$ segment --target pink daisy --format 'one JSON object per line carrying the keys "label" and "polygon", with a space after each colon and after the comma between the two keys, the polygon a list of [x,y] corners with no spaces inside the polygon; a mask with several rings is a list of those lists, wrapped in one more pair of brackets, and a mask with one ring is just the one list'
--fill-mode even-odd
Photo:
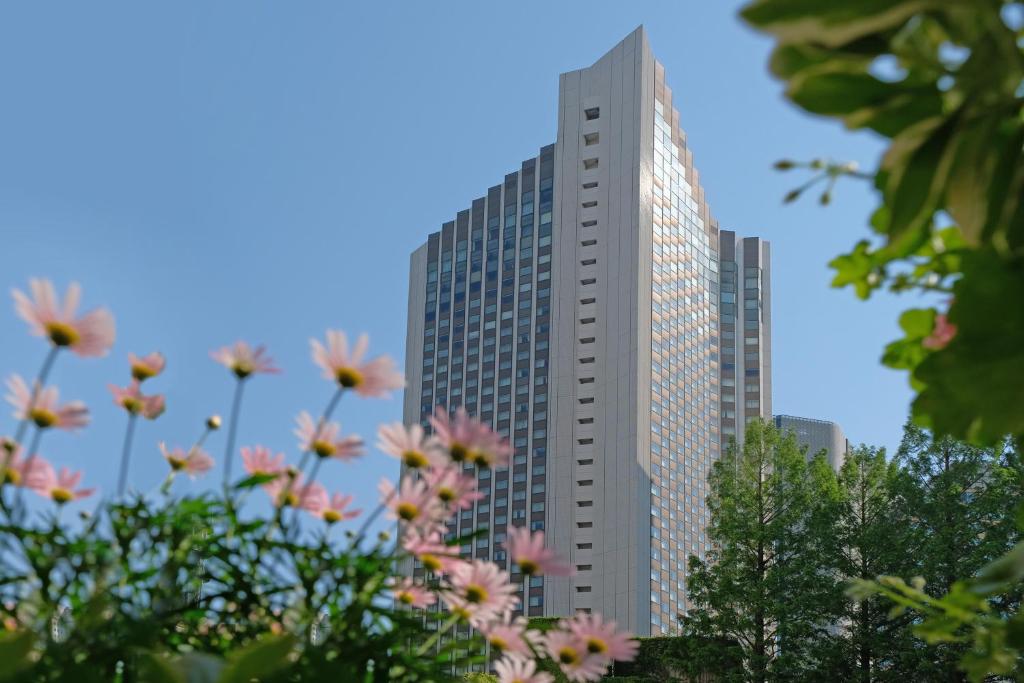
{"label": "pink daisy", "polygon": [[404,537],[402,543],[403,549],[418,559],[428,571],[436,573],[446,573],[452,571],[456,566],[465,562],[458,557],[458,546],[451,546],[444,543],[442,534],[438,531],[423,533],[413,528]]}
{"label": "pink daisy", "polygon": [[478,628],[494,620],[500,615],[515,608],[518,603],[515,586],[511,584],[509,574],[493,563],[482,560],[475,560],[455,566],[450,576],[451,587],[440,594],[452,613],[471,623],[473,627]]}
{"label": "pink daisy", "polygon": [[297,416],[297,427],[294,432],[299,439],[299,448],[304,451],[310,451],[322,458],[333,458],[345,461],[350,461],[364,453],[364,443],[360,436],[352,435],[340,436],[341,428],[337,422],[326,422],[317,428],[317,424],[308,412],[304,411]]}
{"label": "pink daisy", "polygon": [[476,490],[477,482],[475,477],[463,474],[460,466],[449,466],[444,468],[428,470],[424,475],[424,479],[432,492],[452,510],[471,508],[475,501],[482,499],[484,495]]}
{"label": "pink daisy", "polygon": [[452,419],[443,408],[439,407],[430,419],[436,437],[455,462],[471,462],[480,467],[499,467],[507,465],[512,452],[508,441],[495,432],[487,425],[469,416],[463,407],[458,408]]}
{"label": "pink daisy", "polygon": [[940,313],[935,316],[934,327],[932,332],[922,341],[922,345],[926,348],[933,350],[938,350],[943,348],[948,345],[957,334],[957,326],[949,322],[946,315]]}
{"label": "pink daisy", "polygon": [[352,495],[345,495],[337,493],[329,497],[325,489],[321,488],[322,495],[317,498],[315,502],[316,509],[309,508],[310,513],[319,517],[329,525],[338,522],[357,518],[361,513],[362,509],[348,510],[354,498]]}
{"label": "pink daisy", "polygon": [[45,461],[39,457],[23,458],[21,454],[21,449],[13,441],[5,440],[4,445],[0,452],[0,486],[7,484],[29,488],[44,475]]}
{"label": "pink daisy", "polygon": [[513,527],[508,530],[505,546],[512,561],[519,566],[522,573],[526,575],[536,575],[545,574],[555,576],[568,576],[574,573],[571,566],[557,559],[557,554],[552,550],[544,547],[544,532],[539,530],[532,533],[528,528],[524,527]]}
{"label": "pink daisy", "polygon": [[391,588],[391,592],[397,603],[413,608],[421,609],[428,607],[436,602],[436,595],[425,587],[416,583],[410,578],[406,577],[399,581]]}
{"label": "pink daisy", "polygon": [[530,639],[537,637],[537,632],[527,632],[527,619],[523,617],[513,617],[511,612],[506,612],[501,619],[481,626],[479,631],[496,651],[503,654],[521,655],[525,657],[532,657],[533,653],[530,646]]}
{"label": "pink daisy", "polygon": [[57,474],[52,465],[34,455],[30,460],[38,461],[38,471],[33,473],[26,485],[40,495],[51,499],[59,505],[87,497],[93,494],[95,488],[81,489],[76,488],[82,479],[82,472],[72,472],[63,466]]}
{"label": "pink daisy", "polygon": [[256,446],[252,447],[242,447],[240,451],[243,461],[243,467],[249,475],[278,475],[285,471],[284,464],[285,455],[281,452],[274,456],[271,450],[264,446]]}
{"label": "pink daisy", "polygon": [[237,341],[234,345],[223,347],[210,353],[212,359],[228,368],[240,379],[244,379],[254,374],[273,374],[281,372],[274,365],[274,361],[267,355],[265,347],[261,345],[254,348],[244,341]]}
{"label": "pink daisy", "polygon": [[397,491],[391,481],[385,479],[380,482],[379,487],[382,499],[389,511],[389,518],[398,519],[422,529],[438,523],[445,517],[446,513],[444,508],[440,502],[431,492],[424,481],[407,477],[402,480],[400,487]]}
{"label": "pink daisy", "polygon": [[141,357],[137,356],[133,353],[128,354],[132,378],[139,382],[159,375],[165,367],[166,361],[163,355],[158,352],[153,352]]}
{"label": "pink daisy", "polygon": [[426,435],[421,425],[415,424],[407,427],[400,422],[380,426],[378,430],[378,447],[382,452],[395,457],[402,461],[404,465],[412,469],[418,469],[441,465],[443,457],[436,440]]}
{"label": "pink daisy", "polygon": [[38,389],[33,401],[33,393],[23,378],[14,374],[7,382],[9,393],[6,398],[15,409],[15,417],[19,419],[30,419],[40,429],[53,427],[73,431],[87,425],[89,421],[89,411],[83,402],[75,401],[59,406],[59,390],[54,386]]}
{"label": "pink daisy", "polygon": [[639,643],[628,634],[616,631],[616,621],[604,621],[602,616],[598,614],[579,613],[571,620],[563,621],[562,626],[567,627],[572,634],[584,644],[588,654],[604,658],[608,660],[629,661],[635,658],[639,648]]}
{"label": "pink daisy", "polygon": [[48,338],[56,347],[67,347],[81,357],[105,356],[113,344],[115,336],[115,327],[113,317],[107,309],[96,309],[76,318],[75,314],[80,300],[81,288],[76,282],[68,286],[63,305],[59,304],[52,282],[44,279],[30,279],[31,298],[19,290],[13,290],[17,314],[28,323],[33,334]]}
{"label": "pink daisy", "polygon": [[507,656],[495,663],[494,667],[500,683],[553,683],[554,679],[551,674],[544,672],[537,672],[536,667],[536,662],[532,659],[515,656]]}
{"label": "pink daisy", "polygon": [[163,441],[159,445],[161,453],[170,466],[173,472],[185,472],[193,479],[198,475],[204,473],[212,468],[215,461],[202,448],[193,448],[187,452],[179,446],[169,451]]}
{"label": "pink daisy", "polygon": [[325,377],[337,382],[341,387],[354,390],[359,395],[365,397],[387,397],[390,391],[404,388],[404,379],[401,373],[397,371],[394,361],[388,356],[378,356],[369,360],[364,360],[368,345],[368,337],[364,334],[359,337],[350,352],[347,336],[342,331],[328,330],[326,334],[327,343],[326,347],[317,340],[311,340],[313,361],[323,369]]}
{"label": "pink daisy", "polygon": [[146,395],[142,394],[139,380],[133,380],[125,389],[114,385],[107,385],[113,396],[115,404],[120,406],[132,415],[141,415],[146,418],[152,420],[160,416],[165,411],[165,400],[163,395]]}
{"label": "pink daisy", "polygon": [[276,507],[294,507],[313,512],[319,509],[320,502],[326,493],[322,485],[315,482],[307,485],[301,474],[296,474],[293,479],[289,477],[280,477],[262,486]]}
{"label": "pink daisy", "polygon": [[586,644],[573,634],[562,630],[554,630],[546,633],[544,639],[544,645],[550,656],[559,666],[562,672],[568,680],[576,682],[595,681],[600,679],[606,671],[608,660],[596,655],[588,654]]}

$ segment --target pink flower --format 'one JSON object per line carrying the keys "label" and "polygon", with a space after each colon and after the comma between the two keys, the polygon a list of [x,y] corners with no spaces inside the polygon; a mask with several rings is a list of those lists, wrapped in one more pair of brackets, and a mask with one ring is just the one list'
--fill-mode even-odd
{"label": "pink flower", "polygon": [[59,406],[59,390],[55,387],[45,387],[37,390],[34,402],[31,390],[23,378],[18,375],[14,375],[8,380],[7,385],[10,392],[6,398],[15,408],[15,417],[19,419],[30,419],[41,429],[52,427],[73,431],[87,425],[89,421],[89,412],[84,403],[76,401]]}
{"label": "pink flower", "polygon": [[451,459],[455,462],[471,462],[480,467],[499,467],[507,465],[512,452],[508,441],[495,432],[487,425],[469,416],[463,407],[458,408],[452,419],[443,408],[438,408],[430,419],[435,435],[443,447],[448,450]]}
{"label": "pink flower", "polygon": [[468,622],[475,628],[479,628],[506,612],[514,609],[517,605],[516,588],[510,581],[509,574],[493,563],[482,560],[474,560],[454,567],[450,577],[451,588],[441,593],[442,598],[452,612]]}
{"label": "pink flower", "polygon": [[303,477],[300,473],[295,475],[293,480],[291,477],[279,477],[263,486],[275,506],[280,507],[290,506],[313,512],[319,509],[322,498],[327,495],[322,485],[315,482],[308,484],[304,483]]}
{"label": "pink flower", "polygon": [[240,450],[243,461],[243,467],[249,475],[278,475],[285,471],[284,464],[285,455],[279,452],[275,457],[270,449],[264,446],[256,446],[252,447],[242,447]]}
{"label": "pink flower", "polygon": [[441,466],[443,458],[436,440],[426,435],[421,425],[415,424],[407,427],[401,423],[396,423],[381,425],[378,430],[378,448],[383,452],[399,459],[408,467],[412,469],[420,469],[432,466]]}
{"label": "pink flower", "polygon": [[426,588],[416,583],[410,578],[406,577],[396,583],[391,590],[391,592],[397,602],[401,604],[409,607],[422,609],[428,607],[436,602],[436,595]]}
{"label": "pink flower", "polygon": [[95,488],[81,489],[76,489],[82,477],[82,472],[72,472],[68,469],[62,467],[59,474],[55,472],[52,464],[33,455],[31,459],[36,461],[40,464],[32,466],[39,468],[27,482],[27,486],[40,495],[51,499],[59,505],[75,500],[85,498],[93,494]]}
{"label": "pink flower", "polygon": [[507,656],[495,663],[494,667],[500,683],[553,683],[554,679],[551,674],[537,671],[535,660],[516,656]]}
{"label": "pink flower", "polygon": [[445,544],[442,535],[439,531],[421,532],[413,528],[404,536],[402,544],[404,550],[420,560],[427,570],[435,573],[450,572],[458,565],[464,563],[458,556],[458,547]]}
{"label": "pink flower", "polygon": [[430,489],[439,499],[453,510],[472,507],[474,501],[481,499],[485,496],[476,490],[477,484],[475,477],[463,474],[460,466],[450,466],[439,469],[428,470],[424,475],[424,479]]}
{"label": "pink flower", "polygon": [[158,352],[153,352],[142,357],[137,356],[133,353],[128,354],[132,378],[139,382],[159,375],[165,367],[166,363],[164,356]]}
{"label": "pink flower", "polygon": [[573,634],[562,630],[554,630],[546,633],[544,639],[544,645],[550,656],[559,666],[563,674],[571,681],[578,682],[599,680],[604,674],[607,668],[608,660],[597,655],[588,654],[586,644]]}
{"label": "pink flower", "polygon": [[33,334],[48,338],[56,347],[67,347],[81,357],[93,357],[105,355],[113,344],[115,336],[115,325],[111,313],[105,309],[96,309],[76,318],[75,314],[80,300],[81,290],[77,283],[73,283],[68,287],[63,306],[57,301],[53,285],[48,279],[30,279],[31,298],[18,290],[12,291],[18,315],[28,323]]}
{"label": "pink flower", "polygon": [[273,374],[281,372],[274,365],[273,360],[267,355],[265,347],[261,345],[253,348],[245,341],[238,341],[232,346],[223,347],[210,353],[212,359],[228,368],[240,379],[244,379],[254,374]]}
{"label": "pink flower", "polygon": [[362,509],[349,510],[347,509],[354,499],[352,495],[345,495],[337,493],[329,497],[326,490],[321,487],[318,491],[321,493],[312,505],[317,506],[308,508],[309,512],[319,517],[329,525],[338,522],[356,518],[361,514]]}
{"label": "pink flower", "polygon": [[40,477],[45,476],[45,461],[38,457],[24,459],[21,454],[21,448],[11,440],[4,439],[3,447],[0,451],[0,486],[7,484],[28,488],[32,488],[34,482],[38,481]]}
{"label": "pink flower", "polygon": [[313,361],[324,370],[324,376],[336,382],[343,388],[352,389],[362,397],[387,397],[390,391],[404,388],[404,378],[396,369],[394,361],[389,356],[379,356],[369,360],[363,361],[368,345],[368,338],[366,334],[360,335],[350,353],[347,337],[344,332],[329,329],[326,334],[327,342],[326,347],[317,340],[311,340]]}
{"label": "pink flower", "polygon": [[184,471],[193,479],[198,475],[204,473],[213,467],[214,461],[202,448],[193,448],[187,452],[182,447],[176,447],[170,451],[162,441],[158,447],[174,473]]}
{"label": "pink flower", "polygon": [[501,619],[481,626],[480,632],[495,650],[506,655],[511,654],[532,658],[533,654],[530,645],[530,641],[539,636],[536,631],[527,631],[527,619],[523,617],[513,617],[511,612],[506,612]]}
{"label": "pink flower", "polygon": [[948,321],[947,315],[939,313],[935,317],[933,332],[922,341],[922,345],[927,349],[938,350],[946,347],[956,335],[958,330],[957,326]]}
{"label": "pink flower", "polygon": [[364,445],[362,439],[358,436],[352,435],[340,436],[341,426],[335,422],[327,422],[319,426],[308,412],[302,411],[297,418],[297,427],[294,433],[299,439],[299,447],[304,451],[311,451],[321,458],[333,458],[344,461],[352,460],[364,453]]}
{"label": "pink flower", "polygon": [[519,566],[522,573],[526,575],[534,575],[545,574],[555,576],[568,576],[574,573],[571,566],[560,561],[554,551],[544,547],[544,532],[539,530],[531,534],[530,530],[525,527],[513,527],[508,530],[505,546],[512,561]]}
{"label": "pink flower", "polygon": [[153,420],[160,416],[165,410],[165,400],[163,395],[142,395],[139,380],[133,380],[125,389],[114,385],[107,385],[114,398],[114,403],[125,409],[129,414],[134,415],[140,414],[147,419]]}
{"label": "pink flower", "polygon": [[563,621],[563,627],[567,627],[572,634],[585,644],[586,651],[591,655],[595,655],[609,660],[630,661],[635,658],[639,648],[639,643],[628,634],[616,631],[616,621],[605,622],[600,614],[579,613],[571,620]]}
{"label": "pink flower", "polygon": [[421,529],[437,524],[443,519],[446,513],[440,502],[431,492],[424,481],[407,477],[402,480],[400,488],[396,490],[393,484],[387,479],[380,481],[379,488],[383,500],[389,511],[389,518],[394,519],[399,519]]}

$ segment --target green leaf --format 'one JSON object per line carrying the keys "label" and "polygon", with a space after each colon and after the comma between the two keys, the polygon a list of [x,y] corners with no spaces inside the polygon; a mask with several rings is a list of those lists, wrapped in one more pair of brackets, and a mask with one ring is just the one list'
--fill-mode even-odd
{"label": "green leaf", "polygon": [[843,2],[816,0],[756,0],[745,7],[740,13],[742,18],[752,25],[775,35],[782,43],[799,42],[814,42],[833,47],[847,44],[859,38],[900,26],[916,13],[931,6],[939,4],[938,0],[860,0],[856,2]]}
{"label": "green leaf", "polygon": [[983,568],[972,582],[972,589],[981,594],[993,594],[1002,591],[1024,579],[1024,542],[1018,544],[1008,552]]}
{"label": "green leaf", "polygon": [[[847,125],[854,128],[862,127],[875,120],[890,108],[898,112],[901,107],[911,106],[934,115],[940,113],[940,106],[934,86],[927,84],[914,84],[882,81],[869,73],[865,65],[835,60],[831,60],[822,64],[804,69],[791,78],[786,93],[789,98],[809,112],[824,115],[846,117]],[[920,120],[925,117],[918,114],[915,120]]]}
{"label": "green leaf", "polygon": [[149,683],[186,683],[186,678],[177,665],[173,662],[155,652],[145,651],[138,654],[137,659],[140,669],[141,679]]}
{"label": "green leaf", "polygon": [[24,630],[0,634],[0,680],[9,679],[33,663],[30,657],[36,640],[35,636],[31,631]]}
{"label": "green leaf", "polygon": [[279,474],[261,473],[256,473],[242,480],[233,487],[237,490],[247,489],[261,486],[273,481],[278,478]]}
{"label": "green leaf", "polygon": [[991,250],[965,252],[962,256],[963,276],[954,286],[955,299],[949,314],[949,321],[957,327],[957,333],[946,347],[928,355],[915,369],[914,378],[927,386],[912,403],[915,420],[941,434],[985,444],[995,443],[1008,434],[1024,434],[1024,412],[1021,408],[1024,372],[1024,290],[1024,263],[1020,259],[1004,260]]}
{"label": "green leaf", "polygon": [[277,672],[288,664],[290,656],[295,648],[297,641],[293,635],[286,635],[267,637],[244,648],[230,657],[229,662],[218,680],[218,683],[248,683],[254,679],[259,680],[264,676]]}
{"label": "green leaf", "polygon": [[884,195],[890,213],[888,230],[890,243],[895,241],[903,234],[920,232],[923,226],[929,224],[938,206],[953,157],[948,151],[956,124],[956,118],[944,119],[933,118],[917,123],[896,136],[884,157],[881,166],[888,174]]}

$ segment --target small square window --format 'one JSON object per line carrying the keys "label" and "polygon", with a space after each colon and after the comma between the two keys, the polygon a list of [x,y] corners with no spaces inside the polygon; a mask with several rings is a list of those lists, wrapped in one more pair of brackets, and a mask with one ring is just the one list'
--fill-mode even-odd
{"label": "small square window", "polygon": [[600,115],[600,110],[598,106],[593,108],[589,108],[584,111],[586,121],[587,120],[594,120],[598,119]]}
{"label": "small square window", "polygon": [[584,169],[589,170],[596,169],[599,164],[598,158],[591,158],[583,160]]}
{"label": "small square window", "polygon": [[599,143],[599,133],[595,132],[593,133],[588,133],[583,136],[585,146],[590,146]]}

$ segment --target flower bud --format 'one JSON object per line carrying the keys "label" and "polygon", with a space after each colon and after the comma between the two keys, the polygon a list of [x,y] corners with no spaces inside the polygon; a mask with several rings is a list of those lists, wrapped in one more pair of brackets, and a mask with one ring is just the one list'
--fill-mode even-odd
{"label": "flower bud", "polygon": [[385,531],[381,531],[378,535],[380,542],[385,543],[389,541],[391,536],[389,532]]}
{"label": "flower bud", "polygon": [[212,431],[217,430],[221,427],[222,423],[221,416],[214,414],[209,417],[206,421],[206,425],[208,429]]}

